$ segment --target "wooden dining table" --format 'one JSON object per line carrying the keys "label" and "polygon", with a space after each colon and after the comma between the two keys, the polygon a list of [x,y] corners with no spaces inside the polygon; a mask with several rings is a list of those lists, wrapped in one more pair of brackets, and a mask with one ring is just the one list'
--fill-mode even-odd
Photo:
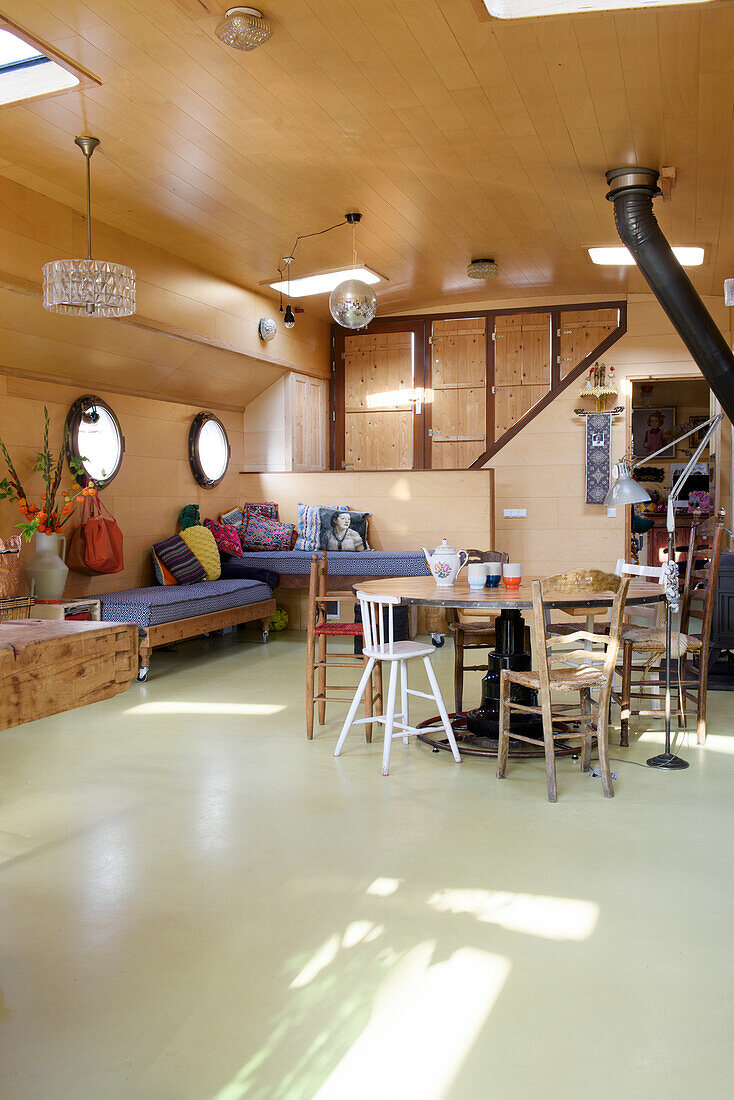
{"label": "wooden dining table", "polygon": [[[466,580],[457,580],[451,587],[437,585],[432,577],[399,577],[364,582],[354,587],[354,592],[364,591],[374,596],[384,595],[399,596],[402,603],[412,605],[499,612],[494,624],[495,648],[489,652],[487,673],[482,682],[482,697],[478,707],[450,716],[461,751],[471,755],[496,756],[499,719],[500,673],[503,668],[524,672],[531,668],[532,657],[525,647],[525,622],[522,612],[532,609],[532,579],[524,579],[518,588],[508,590],[502,581],[498,587],[471,588]],[[550,610],[581,609],[590,624],[594,616],[611,607],[615,593],[610,591],[571,594],[544,588],[544,606]],[[658,603],[664,599],[665,587],[643,580],[631,580],[626,603],[627,608]],[[510,725],[522,722],[523,732],[542,737],[539,716],[513,714]],[[543,749],[510,738],[510,754],[516,756],[542,755]],[[436,751],[448,748],[448,741],[425,734],[420,737]],[[565,750],[559,741],[556,752],[576,753],[576,748],[570,746]],[[430,718],[423,725],[435,724],[436,718]]]}

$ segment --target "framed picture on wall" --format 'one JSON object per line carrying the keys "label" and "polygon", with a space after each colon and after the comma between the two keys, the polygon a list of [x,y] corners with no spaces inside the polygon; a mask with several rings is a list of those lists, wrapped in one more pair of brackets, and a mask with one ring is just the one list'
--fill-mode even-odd
{"label": "framed picture on wall", "polygon": [[[633,451],[635,457],[640,458],[651,455],[662,448],[674,438],[675,420],[675,408],[644,408],[633,410],[632,417]],[[674,447],[670,447],[661,454],[659,458],[674,458]]]}

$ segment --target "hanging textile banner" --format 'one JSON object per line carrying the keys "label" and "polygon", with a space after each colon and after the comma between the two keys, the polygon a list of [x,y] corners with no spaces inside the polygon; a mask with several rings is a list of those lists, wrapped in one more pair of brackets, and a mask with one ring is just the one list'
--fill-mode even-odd
{"label": "hanging textile banner", "polygon": [[588,413],[586,419],[586,503],[595,504],[603,504],[610,486],[611,456],[611,413]]}

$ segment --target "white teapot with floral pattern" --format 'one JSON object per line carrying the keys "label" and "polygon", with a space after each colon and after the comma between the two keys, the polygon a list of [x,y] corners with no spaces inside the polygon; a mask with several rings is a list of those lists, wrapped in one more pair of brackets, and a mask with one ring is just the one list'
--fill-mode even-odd
{"label": "white teapot with floral pattern", "polygon": [[[448,544],[444,537],[441,544],[431,554],[423,547],[422,548],[427,564],[433,576],[437,586],[449,587],[453,585],[461,569],[467,564],[468,554],[466,550],[457,550]],[[461,555],[465,556],[461,562]]]}

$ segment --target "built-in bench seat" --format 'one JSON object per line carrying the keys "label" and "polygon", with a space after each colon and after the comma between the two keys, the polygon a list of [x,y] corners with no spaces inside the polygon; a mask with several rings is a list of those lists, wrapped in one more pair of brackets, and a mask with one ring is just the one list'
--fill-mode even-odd
{"label": "built-in bench seat", "polygon": [[[405,550],[401,551],[373,550],[360,552],[327,551],[327,590],[343,590],[362,580],[406,576],[426,576],[431,575],[422,551]],[[236,577],[255,568],[275,571],[280,577],[280,586],[286,588],[308,588],[310,570],[313,552],[308,550],[246,552],[240,557],[222,556],[222,575],[229,577]]]}
{"label": "built-in bench seat", "polygon": [[145,680],[150,662],[150,655],[153,648],[200,635],[215,630],[252,621],[261,621],[263,640],[267,640],[270,618],[275,609],[272,587],[260,581],[247,578],[226,578],[186,585],[154,586],[108,593],[100,595],[102,619],[108,621],[136,623],[140,634],[138,680]]}

